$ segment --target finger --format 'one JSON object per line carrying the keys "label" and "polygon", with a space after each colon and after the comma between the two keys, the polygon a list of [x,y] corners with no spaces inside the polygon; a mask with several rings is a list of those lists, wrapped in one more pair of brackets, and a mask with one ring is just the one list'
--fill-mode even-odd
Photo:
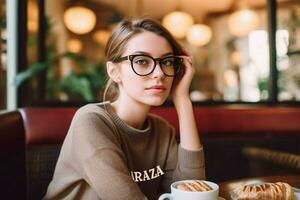
{"label": "finger", "polygon": [[193,62],[192,57],[184,56],[180,56],[184,59],[184,63],[187,64],[192,65]]}
{"label": "finger", "polygon": [[193,60],[192,57],[188,56],[179,56],[182,58],[185,60],[186,60],[191,63],[192,63]]}

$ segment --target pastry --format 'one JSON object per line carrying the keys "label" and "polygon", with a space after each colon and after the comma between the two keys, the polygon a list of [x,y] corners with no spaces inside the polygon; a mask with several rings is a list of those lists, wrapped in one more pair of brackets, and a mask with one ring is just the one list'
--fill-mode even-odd
{"label": "pastry", "polygon": [[234,192],[233,199],[240,200],[294,200],[294,193],[292,188],[289,184],[281,182],[276,182],[278,183],[266,183],[251,185],[247,185],[241,186],[234,190]]}
{"label": "pastry", "polygon": [[176,188],[181,190],[188,191],[198,192],[209,191],[213,190],[208,184],[203,181],[196,180],[192,180],[194,181],[184,182],[180,183],[176,185]]}

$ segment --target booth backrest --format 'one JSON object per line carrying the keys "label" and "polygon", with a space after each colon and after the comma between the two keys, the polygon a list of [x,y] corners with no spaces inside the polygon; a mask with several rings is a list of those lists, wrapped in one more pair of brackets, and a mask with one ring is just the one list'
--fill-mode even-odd
{"label": "booth backrest", "polygon": [[[300,107],[269,107],[263,106],[259,107],[251,106],[220,106],[212,107],[196,106],[194,109],[195,118],[198,125],[198,130],[200,135],[209,134],[221,134],[225,133],[242,134],[240,133],[250,134],[262,132],[269,133],[291,133],[300,134]],[[176,129],[178,132],[179,128],[177,114],[175,109],[171,107],[164,107],[162,108],[155,108],[151,111],[161,116],[168,120]]]}
{"label": "booth backrest", "polygon": [[[213,134],[223,134],[227,133],[236,134],[246,134],[269,133],[300,134],[300,108],[282,107],[235,107],[233,108],[225,106],[221,107],[195,107],[194,110],[195,117],[198,125],[198,130],[200,135]],[[59,144],[63,141],[71,122],[73,116],[78,108],[23,108],[19,110],[22,116],[26,137],[26,145],[32,145]],[[161,116],[170,122],[176,129],[178,134],[179,126],[176,110],[172,107],[161,107],[157,108],[153,108],[151,112]]]}
{"label": "booth backrest", "polygon": [[25,158],[25,142],[24,144],[25,137],[21,115],[17,110],[12,112],[4,113],[0,114],[0,191],[1,199],[24,199],[26,191],[25,183],[26,185]]}
{"label": "booth backrest", "polygon": [[[219,181],[256,175],[256,171],[251,168],[248,160],[242,157],[241,151],[244,147],[251,146],[269,147],[296,153],[300,153],[300,108],[296,107],[268,107],[264,106],[260,107],[248,106],[219,106],[215,107],[195,106],[194,111],[200,137],[205,148],[206,170],[207,179],[214,181]],[[43,196],[52,177],[55,165],[59,154],[60,148],[68,129],[74,114],[78,108],[22,108],[17,111],[9,112],[0,114],[0,132],[1,136],[0,153],[1,165],[0,169],[1,177],[1,181],[0,186],[2,191],[2,197],[9,197],[9,199],[22,199],[21,197],[32,200],[39,199]],[[176,127],[177,133],[179,129],[176,111],[173,107],[156,107],[150,111],[163,117]],[[269,170],[270,174],[276,172]]]}

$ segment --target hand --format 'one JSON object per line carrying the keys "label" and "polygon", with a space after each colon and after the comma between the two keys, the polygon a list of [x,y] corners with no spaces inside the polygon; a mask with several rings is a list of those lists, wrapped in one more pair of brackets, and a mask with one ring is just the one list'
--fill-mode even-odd
{"label": "hand", "polygon": [[171,95],[174,103],[177,104],[175,103],[181,100],[179,99],[189,99],[189,89],[194,75],[196,71],[192,64],[193,63],[192,58],[191,56],[187,54],[188,55],[180,56],[185,60],[183,61],[184,73],[180,80],[173,80],[175,81],[173,86]]}

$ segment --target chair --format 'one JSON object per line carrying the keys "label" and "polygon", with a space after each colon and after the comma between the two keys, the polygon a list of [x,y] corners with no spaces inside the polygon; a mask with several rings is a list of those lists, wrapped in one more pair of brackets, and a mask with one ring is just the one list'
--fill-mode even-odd
{"label": "chair", "polygon": [[25,139],[25,135],[21,134],[24,130],[22,122],[22,117],[18,111],[14,111],[10,112],[0,113],[0,191],[1,199],[24,199],[26,192],[26,188],[24,187],[26,182],[25,173],[25,145],[24,141]]}
{"label": "chair", "polygon": [[66,135],[73,116],[77,108],[23,108],[19,110],[23,119],[26,148],[26,183],[27,199],[34,200],[40,199],[44,196],[48,186],[52,178],[62,143]]}
{"label": "chair", "polygon": [[[285,151],[259,147],[246,147],[242,149],[242,154],[251,161],[252,165],[252,169],[256,169],[256,172],[260,171],[260,173],[265,175],[268,174],[274,175],[274,169],[279,168],[283,169],[280,172],[281,174],[294,172],[300,174],[300,155],[295,153],[290,153]],[[263,167],[261,166],[266,165]],[[265,167],[268,166],[270,167]],[[263,171],[261,170],[264,169]]]}

